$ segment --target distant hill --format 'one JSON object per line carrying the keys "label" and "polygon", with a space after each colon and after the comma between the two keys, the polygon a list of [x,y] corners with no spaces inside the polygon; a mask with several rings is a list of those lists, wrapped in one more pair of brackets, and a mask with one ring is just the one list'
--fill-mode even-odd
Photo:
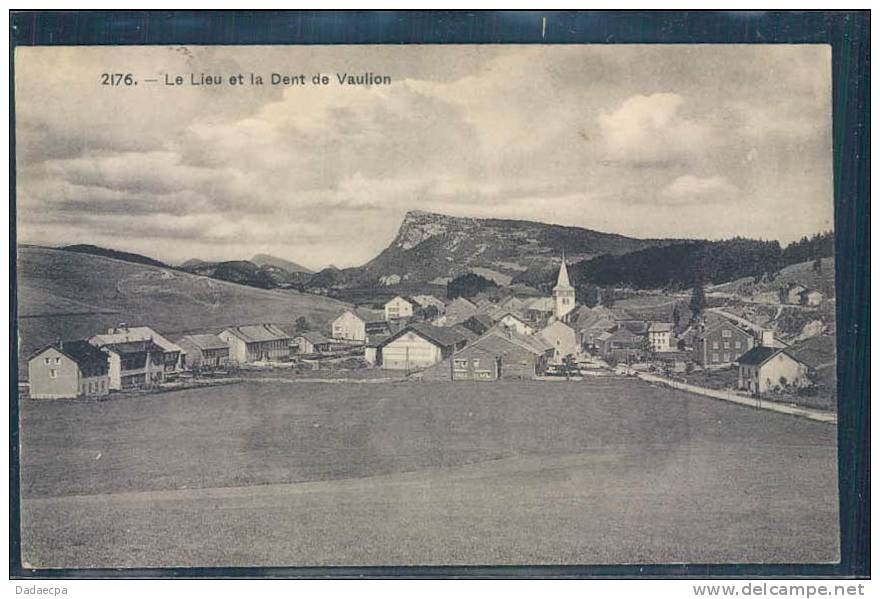
{"label": "distant hill", "polygon": [[78,244],[58,248],[64,251],[82,253],[111,258],[124,261],[160,267],[166,267],[169,266],[158,260],[145,256],[139,254],[115,250],[87,244]]}
{"label": "distant hill", "polygon": [[329,324],[348,304],[331,299],[287,290],[264,290],[198,276],[174,269],[145,265],[84,253],[37,247],[19,247],[17,256],[20,356],[25,357],[41,346],[56,340],[88,337],[121,321],[133,324],[151,326],[161,333],[174,334],[193,331],[218,331],[229,325],[269,322],[293,325],[301,315],[314,327],[327,333]]}
{"label": "distant hill", "polygon": [[191,273],[210,277],[216,279],[264,289],[271,289],[279,286],[271,276],[257,265],[248,261],[227,261],[214,263],[202,262],[185,268],[181,265],[181,269]]}
{"label": "distant hill", "polygon": [[[236,261],[208,262],[198,259],[191,259],[178,266],[182,270],[195,274],[264,289],[283,288],[303,288],[313,275],[302,267],[294,263],[264,255],[256,255],[257,261]],[[273,262],[286,262],[296,270],[290,270]]]}
{"label": "distant hill", "polygon": [[526,221],[457,217],[421,211],[411,211],[406,214],[395,238],[378,256],[362,266],[331,273],[323,271],[308,286],[315,287],[330,285],[339,287],[424,282],[440,279],[449,279],[470,272],[476,272],[499,281],[529,282],[526,273],[543,272],[558,266],[562,252],[570,259],[581,260],[605,254],[622,254],[649,247],[670,244],[675,240],[643,240],[581,228]]}
{"label": "distant hill", "polygon": [[250,261],[259,266],[273,266],[289,273],[312,273],[313,271],[294,262],[266,254],[256,254]]}
{"label": "distant hill", "polygon": [[181,263],[178,267],[183,270],[190,270],[210,263],[200,259],[194,258]]}

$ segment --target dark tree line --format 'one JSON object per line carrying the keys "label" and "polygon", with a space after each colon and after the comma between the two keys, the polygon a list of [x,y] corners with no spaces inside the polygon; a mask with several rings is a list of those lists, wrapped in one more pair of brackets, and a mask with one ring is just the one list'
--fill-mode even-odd
{"label": "dark tree line", "polygon": [[588,284],[603,286],[628,286],[644,289],[670,288],[689,289],[698,284],[703,285],[732,281],[740,278],[775,273],[787,265],[833,255],[833,233],[823,233],[791,244],[783,250],[777,241],[753,240],[739,237],[721,241],[691,241],[660,247],[653,247],[622,255],[605,255],[573,265],[570,269],[573,279],[581,286]]}
{"label": "dark tree line", "polygon": [[491,280],[474,273],[469,273],[459,276],[450,281],[447,285],[447,294],[448,298],[453,299],[459,297],[471,298],[477,295],[484,290],[497,287],[497,284]]}
{"label": "dark tree line", "polygon": [[809,261],[832,256],[834,253],[834,235],[832,231],[822,233],[818,233],[809,238],[805,236],[799,240],[788,245],[783,251],[783,260],[786,265],[791,264]]}

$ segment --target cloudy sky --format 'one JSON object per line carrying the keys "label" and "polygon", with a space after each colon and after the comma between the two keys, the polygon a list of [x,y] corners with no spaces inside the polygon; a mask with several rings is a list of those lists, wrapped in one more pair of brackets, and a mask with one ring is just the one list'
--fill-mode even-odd
{"label": "cloudy sky", "polygon": [[[89,243],[142,253],[174,263],[190,259],[245,259],[263,251],[313,267],[359,265],[389,244],[406,210],[419,209],[456,215],[538,220],[642,237],[724,238],[738,235],[788,241],[833,227],[831,138],[830,49],[826,46],[457,46],[16,48],[15,64],[18,241],[50,245]],[[256,73],[362,73],[367,71],[392,77],[391,86],[165,86],[164,75]],[[129,88],[99,85],[101,72],[132,72],[140,83]]]}

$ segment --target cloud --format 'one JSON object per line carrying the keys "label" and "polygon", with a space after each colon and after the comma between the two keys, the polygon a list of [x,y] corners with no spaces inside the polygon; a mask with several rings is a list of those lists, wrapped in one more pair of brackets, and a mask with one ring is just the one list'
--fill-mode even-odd
{"label": "cloud", "polygon": [[702,178],[691,175],[684,175],[677,178],[661,191],[660,198],[663,203],[676,205],[700,203],[717,203],[734,199],[739,195],[739,189],[725,178],[720,176]]}
{"label": "cloud", "polygon": [[649,95],[634,95],[629,97],[613,112],[599,114],[598,121],[608,158],[613,161],[643,164],[663,164],[702,152],[711,138],[709,127],[694,120],[685,118],[679,112],[685,100],[682,96],[672,93],[656,93]]}
{"label": "cloud", "polygon": [[[829,53],[817,47],[573,46],[498,46],[190,48],[187,54],[163,48],[17,48],[16,56],[17,215],[20,239],[42,244],[98,239],[120,249],[148,249],[160,258],[237,258],[248,246],[316,266],[361,264],[392,240],[403,213],[415,207],[454,214],[547,221],[637,235],[678,237],[696,230],[701,237],[735,231],[773,238],[795,238],[825,227],[831,215],[830,102]],[[110,90],[95,85],[95,75],[109,64],[127,64],[143,76],[193,72],[349,72],[382,69],[393,77],[391,87],[149,88]],[[802,210],[801,219],[790,228],[777,218],[748,219],[748,215]],[[715,217],[724,201],[732,208],[722,226]]]}

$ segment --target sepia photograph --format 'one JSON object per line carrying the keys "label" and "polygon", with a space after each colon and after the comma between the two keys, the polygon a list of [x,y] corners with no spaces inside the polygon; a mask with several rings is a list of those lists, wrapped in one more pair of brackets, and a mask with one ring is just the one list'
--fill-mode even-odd
{"label": "sepia photograph", "polygon": [[14,49],[15,271],[21,565],[25,569],[706,564],[833,564],[842,560],[838,476],[838,371],[831,45],[825,44],[571,44],[343,45],[18,46]]}

